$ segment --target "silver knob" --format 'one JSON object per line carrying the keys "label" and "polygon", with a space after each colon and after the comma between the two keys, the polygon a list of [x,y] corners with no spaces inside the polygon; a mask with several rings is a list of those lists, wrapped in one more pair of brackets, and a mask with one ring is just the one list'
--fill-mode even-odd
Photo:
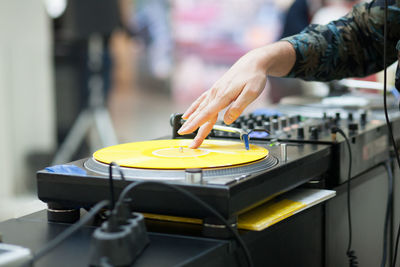
{"label": "silver knob", "polygon": [[203,173],[202,174],[202,169],[198,168],[193,168],[189,169],[186,169],[185,172],[185,181],[189,183],[202,183]]}
{"label": "silver knob", "polygon": [[281,143],[280,146],[281,154],[281,158],[282,162],[286,162],[287,160],[287,144]]}

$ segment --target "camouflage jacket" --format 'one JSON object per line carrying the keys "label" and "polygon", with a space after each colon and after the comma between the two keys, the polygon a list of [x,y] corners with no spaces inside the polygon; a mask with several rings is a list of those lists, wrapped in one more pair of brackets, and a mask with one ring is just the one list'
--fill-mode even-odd
{"label": "camouflage jacket", "polygon": [[[306,28],[299,34],[283,39],[291,43],[295,49],[296,53],[296,62],[288,77],[296,77],[308,80],[326,81],[348,77],[362,77],[383,70],[384,11],[384,0],[376,0],[369,3],[364,3],[355,5],[350,13],[343,17],[326,25],[311,25]],[[388,40],[387,47],[388,65],[392,64],[397,58],[396,44],[400,38],[400,0],[389,0],[388,19]]]}

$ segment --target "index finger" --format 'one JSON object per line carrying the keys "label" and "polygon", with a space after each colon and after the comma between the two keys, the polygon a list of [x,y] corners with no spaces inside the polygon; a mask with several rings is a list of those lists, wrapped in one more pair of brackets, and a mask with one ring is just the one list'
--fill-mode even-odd
{"label": "index finger", "polygon": [[210,103],[202,110],[197,113],[193,113],[189,120],[184,123],[183,127],[180,131],[179,133],[182,134],[190,133],[194,131],[199,127],[216,116],[218,116],[219,111],[221,110],[230,104],[230,100],[227,98],[224,98],[220,99],[215,99]]}
{"label": "index finger", "polygon": [[206,98],[206,94],[204,92],[201,96],[196,99],[184,113],[182,116],[183,119],[187,119],[190,115],[192,115],[194,111],[198,108],[201,102]]}

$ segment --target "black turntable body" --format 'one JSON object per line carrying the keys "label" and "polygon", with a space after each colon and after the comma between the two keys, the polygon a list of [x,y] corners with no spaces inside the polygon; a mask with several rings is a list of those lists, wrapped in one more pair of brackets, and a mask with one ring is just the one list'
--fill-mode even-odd
{"label": "black turntable body", "polygon": [[[289,144],[287,148],[287,160],[281,160],[281,145],[267,146],[270,152],[269,159],[244,166],[230,168],[203,170],[203,177],[208,180],[195,182],[185,180],[185,171],[167,171],[166,176],[173,172],[176,179],[167,182],[176,184],[194,194],[215,208],[228,219],[235,216],[242,211],[252,206],[263,202],[272,196],[292,189],[313,179],[321,179],[322,175],[328,171],[331,163],[330,146],[313,144]],[[41,171],[37,173],[38,192],[39,198],[46,203],[55,202],[69,208],[89,207],[103,199],[107,199],[109,194],[108,183],[108,176],[89,171],[87,176],[67,175],[50,173],[46,171]],[[152,185],[139,187],[132,196],[135,210],[142,212],[159,213],[163,214],[201,218],[209,216],[205,210],[195,206],[170,190]],[[116,179],[114,184],[116,192],[120,193],[125,186],[136,179],[128,177],[126,181]],[[90,158],[70,163],[85,169],[85,163],[90,162]],[[162,171],[152,172],[153,178],[163,179]]]}

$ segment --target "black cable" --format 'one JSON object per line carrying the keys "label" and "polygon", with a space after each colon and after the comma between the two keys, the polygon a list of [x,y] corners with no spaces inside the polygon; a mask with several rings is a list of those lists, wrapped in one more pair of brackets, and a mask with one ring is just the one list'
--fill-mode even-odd
{"label": "black cable", "polygon": [[113,162],[112,161],[109,165],[109,192],[110,206],[110,210],[113,210],[115,206],[115,197],[114,193],[113,176],[113,169],[112,167],[116,164]]}
{"label": "black cable", "polygon": [[389,161],[388,161],[383,164],[386,169],[388,176],[388,196],[386,210],[384,226],[383,241],[383,250],[381,263],[381,267],[385,267],[386,266],[387,256],[388,238],[388,234],[390,218],[392,217],[393,194],[393,176],[390,163]]}
{"label": "black cable", "polygon": [[[384,15],[384,55],[383,59],[384,67],[384,94],[383,92],[384,98],[384,110],[386,123],[388,128],[391,141],[393,146],[396,159],[399,169],[400,167],[400,159],[398,150],[393,134],[392,126],[389,119],[387,105],[387,31],[388,9],[388,0],[385,0]],[[399,225],[396,238],[394,256],[392,266],[394,267],[396,264],[400,234],[400,222]]]}
{"label": "black cable", "polygon": [[124,174],[120,165],[115,162],[112,162],[109,164],[117,168],[118,171],[121,177],[121,180],[126,181]]}
{"label": "black cable", "polygon": [[250,253],[242,238],[240,236],[230,224],[219,212],[202,200],[195,195],[191,193],[184,189],[174,185],[166,183],[151,181],[142,181],[140,182],[132,183],[125,187],[121,194],[117,203],[116,202],[116,207],[122,204],[122,202],[133,189],[139,186],[144,185],[149,185],[163,186],[178,192],[185,196],[206,209],[222,222],[224,223],[231,233],[232,233],[236,240],[242,248],[245,255],[248,266],[250,267],[254,266]]}
{"label": "black cable", "polygon": [[347,249],[346,254],[349,259],[349,266],[352,267],[358,267],[357,256],[355,255],[355,251],[351,249],[352,241],[352,229],[351,208],[351,182],[352,160],[352,155],[351,146],[348,138],[341,128],[335,127],[332,129],[334,133],[335,132],[339,133],[345,140],[348,149],[349,157],[348,175],[347,180],[347,202],[348,224],[348,228],[349,234],[348,245]]}
{"label": "black cable", "polygon": [[83,218],[69,227],[55,238],[52,240],[44,247],[36,253],[34,255],[30,261],[28,266],[33,266],[34,262],[38,260],[45,255],[54,249],[64,241],[87,223],[102,209],[109,205],[109,201],[107,200],[103,200],[95,205]]}
{"label": "black cable", "polygon": [[115,197],[113,179],[113,167],[116,167],[118,170],[123,181],[126,181],[123,173],[121,167],[117,163],[113,162],[112,161],[109,165],[109,183],[110,201],[110,210],[113,210],[115,206]]}

